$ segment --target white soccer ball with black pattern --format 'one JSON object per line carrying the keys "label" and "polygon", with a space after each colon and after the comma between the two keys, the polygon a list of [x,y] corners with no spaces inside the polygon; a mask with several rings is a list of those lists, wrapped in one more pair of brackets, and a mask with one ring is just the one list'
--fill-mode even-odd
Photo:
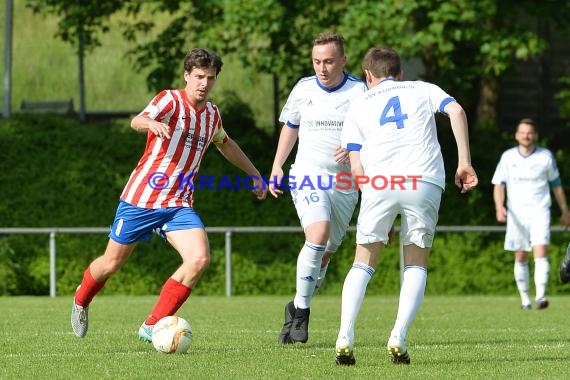
{"label": "white soccer ball with black pattern", "polygon": [[152,333],[152,343],[156,350],[162,353],[187,353],[192,345],[192,328],[189,322],[182,318],[177,316],[167,316],[158,321],[153,328]]}

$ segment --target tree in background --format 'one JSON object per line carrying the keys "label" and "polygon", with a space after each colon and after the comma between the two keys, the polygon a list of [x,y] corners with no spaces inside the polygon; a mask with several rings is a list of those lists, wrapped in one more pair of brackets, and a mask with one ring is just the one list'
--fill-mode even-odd
{"label": "tree in background", "polygon": [[421,0],[384,1],[370,0],[351,1],[345,0],[284,1],[272,0],[251,0],[246,2],[233,0],[207,2],[165,0],[153,2],[158,9],[168,6],[168,11],[184,15],[172,23],[156,41],[141,47],[136,53],[144,64],[159,62],[164,71],[167,66],[158,54],[160,41],[167,37],[169,47],[184,42],[179,34],[217,49],[223,53],[236,53],[243,65],[254,72],[268,73],[278,77],[280,87],[290,88],[301,75],[311,72],[310,41],[317,32],[328,29],[337,30],[345,35],[350,56],[348,67],[355,73],[359,72],[360,59],[369,47],[379,45],[395,47],[406,58],[420,58],[424,68],[424,79],[441,84],[445,88],[452,88],[467,106],[470,117],[479,128],[493,128],[496,119],[500,77],[512,69],[516,61],[536,58],[546,47],[545,38],[538,33],[547,19],[552,29],[566,25],[570,19],[570,5],[549,2],[480,0],[476,2],[468,0],[441,1]]}
{"label": "tree in background", "polygon": [[366,0],[314,0],[309,2],[301,0],[214,0],[208,1],[184,0],[151,0],[143,3],[137,0],[27,0],[37,11],[55,13],[61,17],[58,36],[73,43],[81,41],[89,48],[98,46],[97,34],[107,30],[106,22],[111,15],[122,10],[137,18],[123,23],[125,37],[136,42],[140,34],[157,29],[156,14],[169,14],[172,20],[152,41],[138,44],[129,54],[136,69],[153,67],[146,81],[150,89],[156,91],[172,85],[179,71],[178,57],[191,46],[207,46],[224,55],[234,53],[247,70],[273,75],[276,88],[290,88],[300,76],[311,72],[310,52],[311,40],[316,33],[323,30],[335,30],[346,36],[349,59],[348,70],[360,73],[360,59],[370,46],[381,45],[396,48],[404,58],[421,60],[424,69],[423,78],[453,90],[466,106],[472,125],[481,129],[495,131],[500,78],[514,68],[517,61],[536,58],[547,48],[545,38],[539,32],[547,26],[552,30],[570,25],[570,3],[503,0],[414,0],[388,1]]}
{"label": "tree in background", "polygon": [[35,14],[55,14],[60,18],[58,24],[58,30],[56,36],[63,41],[68,42],[75,48],[77,52],[79,69],[80,113],[80,119],[84,122],[86,113],[85,98],[84,67],[84,59],[86,54],[101,45],[98,35],[109,31],[108,23],[110,16],[121,10],[126,6],[134,12],[137,12],[137,4],[129,5],[120,1],[108,0],[27,0],[26,4]]}

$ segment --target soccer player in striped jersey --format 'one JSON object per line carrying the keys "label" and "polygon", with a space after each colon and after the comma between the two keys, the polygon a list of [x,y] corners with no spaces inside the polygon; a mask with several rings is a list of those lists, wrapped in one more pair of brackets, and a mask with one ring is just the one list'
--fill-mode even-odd
{"label": "soccer player in striped jersey", "polygon": [[521,310],[531,310],[530,286],[529,251],[533,251],[534,263],[535,305],[537,309],[546,309],[549,304],[546,293],[550,269],[547,252],[550,239],[550,210],[551,202],[550,191],[552,190],[562,213],[561,222],[566,227],[570,227],[570,217],[564,192],[555,159],[549,150],[535,145],[538,138],[535,123],[526,117],[519,122],[514,136],[518,146],[509,149],[502,154],[492,180],[494,187],[493,195],[497,221],[506,223],[505,250],[514,252],[514,277],[521,299]]}
{"label": "soccer player in striped jersey", "polygon": [[[423,301],[427,277],[428,256],[433,242],[442,192],[445,184],[444,164],[437,138],[435,115],[438,111],[449,116],[458,149],[458,164],[454,182],[464,193],[477,186],[477,178],[471,163],[466,115],[460,104],[437,85],[421,81],[401,81],[403,75],[399,55],[394,50],[386,48],[371,48],[361,63],[369,90],[360,98],[353,100],[346,116],[341,136],[342,146],[349,151],[352,175],[357,176],[396,178],[399,182],[393,182],[386,189],[380,189],[371,183],[361,185],[361,202],[357,225],[355,260],[345,279],[342,292],[341,319],[336,348],[336,362],[340,365],[355,365],[353,352],[355,333],[355,322],[369,282],[375,271],[381,249],[389,240],[389,233],[396,217],[401,215],[401,232],[404,260],[404,269],[396,320],[386,344],[394,364],[410,364],[406,343],[408,330]],[[406,183],[399,179],[411,177]]]}
{"label": "soccer player in striped jersey", "polygon": [[213,143],[228,161],[252,177],[254,193],[258,199],[264,199],[266,194],[265,186],[259,172],[237,144],[225,133],[218,108],[206,99],[215,84],[223,64],[219,56],[205,49],[196,48],[191,50],[184,59],[184,78],[186,85],[183,89],[164,90],[157,94],[141,113],[132,119],[131,126],[134,130],[147,134],[146,148],[136,167],[133,171],[121,195],[105,252],[89,264],[75,293],[71,316],[71,322],[74,333],[80,337],[85,337],[88,327],[88,308],[95,295],[103,288],[108,278],[118,271],[126,261],[138,242],[150,239],[154,231],[168,241],[181,256],[182,264],[164,284],[156,304],[138,331],[139,339],[150,342],[152,338],[152,326],[163,317],[174,314],[186,300],[210,261],[210,250],[207,236],[203,223],[193,207],[193,180],[208,146]]}
{"label": "soccer player in striped jersey", "polygon": [[329,32],[324,32],[317,35],[313,41],[312,56],[314,75],[300,79],[292,90],[280,115],[280,120],[283,124],[270,177],[271,184],[269,190],[276,198],[283,192],[279,187],[284,176],[283,166],[297,141],[298,145],[295,160],[289,172],[290,178],[296,183],[294,188],[290,184],[293,201],[305,235],[305,242],[298,255],[296,274],[296,296],[285,307],[284,325],[278,339],[281,344],[300,342],[306,343],[308,339],[308,328],[311,300],[324,279],[330,258],[340,245],[351,220],[358,197],[358,190],[353,186],[337,187],[336,174],[349,171],[347,154],[340,146],[340,134],[345,114],[352,99],[366,91],[363,81],[345,72],[346,59],[342,35]]}

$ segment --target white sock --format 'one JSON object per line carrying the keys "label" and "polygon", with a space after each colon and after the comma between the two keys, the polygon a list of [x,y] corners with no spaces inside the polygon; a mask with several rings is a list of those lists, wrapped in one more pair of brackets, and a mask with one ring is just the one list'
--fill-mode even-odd
{"label": "white sock", "polygon": [[550,269],[550,265],[547,257],[540,258],[535,258],[534,261],[535,265],[534,272],[534,277],[536,292],[536,298],[537,300],[545,296],[548,282]]}
{"label": "white sock", "polygon": [[361,306],[366,290],[368,283],[375,271],[372,267],[361,263],[354,263],[352,267],[349,271],[345,279],[343,286],[341,302],[341,319],[338,337],[341,338],[345,337],[349,338],[351,342],[354,342],[354,330],[355,322]]}
{"label": "white sock", "polygon": [[530,305],[531,303],[529,294],[530,280],[530,274],[528,261],[520,262],[515,260],[514,267],[514,276],[516,283],[521,299],[522,305]]}
{"label": "white sock", "polygon": [[418,310],[423,302],[427,278],[427,269],[420,266],[406,266],[404,270],[402,286],[401,286],[398,310],[396,321],[393,329],[391,335],[396,335],[404,339],[406,338],[408,329],[415,317]]}
{"label": "white sock", "polygon": [[315,287],[314,293],[313,294],[313,298],[321,286],[324,280],[328,267],[328,263],[325,267],[321,267],[318,277]]}
{"label": "white sock", "polygon": [[298,308],[305,309],[309,308],[312,297],[315,292],[315,288],[319,276],[322,259],[325,249],[325,245],[318,245],[306,241],[298,256],[296,276],[296,294],[294,300],[294,305]]}

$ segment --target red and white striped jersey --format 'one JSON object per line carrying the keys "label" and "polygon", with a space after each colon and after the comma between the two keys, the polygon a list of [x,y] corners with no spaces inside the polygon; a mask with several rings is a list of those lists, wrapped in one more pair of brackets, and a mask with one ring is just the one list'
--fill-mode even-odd
{"label": "red and white striped jersey", "polygon": [[223,128],[219,110],[214,104],[207,102],[203,110],[196,110],[183,89],[181,90],[164,90],[156,95],[139,115],[148,117],[166,124],[170,127],[170,139],[161,139],[149,131],[145,150],[136,167],[133,171],[121,195],[121,200],[138,207],[152,209],[171,207],[192,207],[193,202],[192,195],[194,189],[193,180],[196,176],[202,159],[210,143],[221,144],[225,143],[229,138]]}

